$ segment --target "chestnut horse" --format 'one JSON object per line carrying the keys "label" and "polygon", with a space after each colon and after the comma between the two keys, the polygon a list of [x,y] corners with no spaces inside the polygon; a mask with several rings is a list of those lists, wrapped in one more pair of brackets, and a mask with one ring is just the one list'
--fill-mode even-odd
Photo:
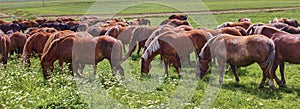
{"label": "chestnut horse", "polygon": [[123,49],[126,54],[125,45],[128,44],[129,44],[132,36],[132,33],[137,26],[121,27],[123,26],[115,26],[113,27],[106,32],[106,36],[107,35],[111,36],[119,40],[121,40],[122,44],[124,45],[123,48]]}
{"label": "chestnut horse", "polygon": [[206,31],[210,33],[214,36],[218,35],[219,34],[229,34],[237,36],[243,36],[243,34],[237,29],[235,28],[237,27],[225,27],[223,28],[211,30],[204,28],[200,28],[200,30],[202,30]]}
{"label": "chestnut horse", "polygon": [[237,22],[251,22],[250,18],[241,18],[237,20],[239,21]]}
{"label": "chestnut horse", "polygon": [[150,64],[154,57],[159,54],[162,56],[165,66],[165,75],[169,76],[168,75],[168,68],[170,64],[173,64],[178,74],[178,77],[181,77],[181,62],[183,62],[190,53],[194,51],[198,53],[204,45],[207,40],[207,39],[212,38],[210,34],[204,31],[200,30],[193,30],[189,31],[183,32],[178,33],[173,31],[168,31],[161,34],[153,39],[147,48],[144,52],[141,59],[142,68],[141,71],[142,75],[150,73],[149,72],[150,68]]}
{"label": "chestnut horse", "polygon": [[[43,71],[44,78],[46,79],[50,78],[49,75],[50,77],[49,71],[53,72],[53,64],[56,60],[60,60],[67,63],[70,63],[69,67],[72,72],[73,70],[72,74],[77,73],[81,77],[81,73],[77,71],[80,70],[80,64],[96,64],[104,59],[108,59],[110,62],[113,71],[116,70],[120,71],[119,73],[123,76],[124,76],[124,72],[122,66],[121,67],[120,62],[122,51],[122,43],[118,40],[109,36],[103,36],[91,38],[81,38],[77,37],[73,34],[70,34],[70,35],[54,40],[49,47],[49,48],[42,57],[41,62],[41,64]],[[95,47],[94,50],[88,49],[85,47]],[[73,44],[76,44],[77,49],[73,49]],[[71,56],[74,55],[73,57]]]}
{"label": "chestnut horse", "polygon": [[145,42],[150,36],[158,27],[143,26],[139,26],[137,27],[133,30],[129,46],[129,50],[123,58],[123,60],[125,60],[130,57],[136,48],[138,42],[138,49],[137,53],[138,55],[140,51],[143,46],[144,48]]}
{"label": "chestnut horse", "polygon": [[30,67],[30,57],[33,53],[37,53],[40,58],[43,52],[44,46],[46,43],[46,42],[52,33],[40,32],[38,33],[36,33],[28,38],[24,46],[22,57],[23,66],[26,67]]}
{"label": "chestnut horse", "polygon": [[282,87],[286,85],[286,83],[284,73],[284,62],[288,62],[294,64],[300,64],[300,54],[299,50],[295,50],[300,47],[300,35],[298,34],[290,34],[286,32],[278,30],[278,29],[266,26],[258,26],[260,27],[256,27],[254,32],[250,33],[251,34],[262,34],[270,38],[274,41],[276,48],[276,57],[272,71],[272,75],[270,75],[276,78],[274,79],[278,79],[278,78],[275,73],[276,70],[279,64],[280,70],[282,85],[278,84]]}
{"label": "chestnut horse", "polygon": [[[256,62],[257,63],[259,64],[263,72],[263,78],[260,84],[260,88],[264,87],[265,81],[268,76],[270,79],[270,75],[273,62],[275,58],[275,46],[272,40],[265,36],[261,35],[255,35],[244,37],[235,36],[227,34],[221,34],[217,36],[216,36],[208,41],[202,49],[200,54],[198,55],[200,56],[199,61],[201,65],[200,70],[200,74],[198,70],[196,73],[197,77],[203,78],[209,67],[208,64],[212,58],[216,58],[218,64],[220,76],[219,81],[220,85],[223,81],[224,71],[224,66],[226,62],[229,63],[235,76],[237,82],[238,80],[239,82],[239,78],[236,72],[236,70],[235,66],[248,66]],[[274,88],[274,84],[271,78],[269,81],[270,84],[270,88],[273,89]]]}
{"label": "chestnut horse", "polygon": [[248,28],[251,24],[250,22],[227,22],[225,23],[224,23],[220,25],[217,27],[218,29],[226,27],[233,27],[238,26],[242,27],[247,30]]}
{"label": "chestnut horse", "polygon": [[9,37],[6,35],[0,30],[0,46],[1,60],[1,65],[2,63],[5,69],[6,67],[8,58],[8,54],[10,47],[11,44],[9,43],[11,43]]}

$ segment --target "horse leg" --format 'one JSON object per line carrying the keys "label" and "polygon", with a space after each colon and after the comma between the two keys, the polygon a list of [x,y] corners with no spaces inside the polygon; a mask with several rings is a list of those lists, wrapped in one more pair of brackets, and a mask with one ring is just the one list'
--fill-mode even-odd
{"label": "horse leg", "polygon": [[[73,65],[73,64],[70,63],[68,67],[71,72],[71,75],[74,76]],[[75,67],[77,66],[74,66],[74,68]],[[77,68],[75,68],[75,69],[76,69]]]}
{"label": "horse leg", "polygon": [[132,54],[134,50],[135,50],[137,45],[135,45],[135,46],[131,48],[129,46],[129,50],[126,54],[122,59],[122,61],[124,61],[129,58]]}
{"label": "horse leg", "polygon": [[220,58],[218,58],[219,70],[220,75],[219,80],[219,84],[222,84],[224,76],[224,68],[225,60],[224,60]]}
{"label": "horse leg", "polygon": [[[169,63],[167,59],[162,60],[164,61],[165,67],[165,76],[168,76],[168,73]],[[162,57],[161,56],[161,58],[162,58]]]}
{"label": "horse leg", "polygon": [[182,78],[181,69],[181,63],[179,58],[177,57],[175,61],[174,63],[173,61],[173,64],[178,74],[178,77],[181,78]]}
{"label": "horse leg", "polygon": [[[274,84],[273,79],[270,78],[271,76],[267,70],[267,66],[264,66],[260,64],[260,66],[263,72],[263,75],[259,88],[263,88],[265,84],[267,77],[269,77],[269,83],[270,89],[274,89]],[[272,73],[276,76],[275,72],[278,66],[278,63],[275,62],[273,66],[271,68],[271,73]]]}
{"label": "horse leg", "polygon": [[142,47],[139,43],[137,54],[139,56],[140,55],[140,51]]}
{"label": "horse leg", "polygon": [[241,81],[240,80],[238,75],[236,71],[236,68],[238,68],[234,65],[230,64],[230,67],[235,77],[236,81],[237,82]]}
{"label": "horse leg", "polygon": [[63,61],[62,60],[58,60],[59,62],[59,66],[62,71],[63,68]]}
{"label": "horse leg", "polygon": [[123,45],[124,55],[126,52],[126,48],[124,43]]}
{"label": "horse leg", "polygon": [[281,76],[282,86],[286,86],[286,83],[284,73],[284,62],[282,62],[279,64],[280,68],[280,72]]}
{"label": "horse leg", "polygon": [[93,67],[93,71],[95,77],[96,75],[97,64],[94,64]]}

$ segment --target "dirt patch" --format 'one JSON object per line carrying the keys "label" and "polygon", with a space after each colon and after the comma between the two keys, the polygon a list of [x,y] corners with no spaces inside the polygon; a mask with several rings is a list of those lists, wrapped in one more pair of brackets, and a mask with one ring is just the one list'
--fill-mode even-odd
{"label": "dirt patch", "polygon": [[[184,12],[185,14],[192,15],[197,15],[214,14],[224,14],[237,13],[241,13],[258,12],[275,12],[279,11],[296,10],[300,10],[300,7],[277,7],[275,8],[254,9],[243,9],[225,10],[218,10],[208,11],[210,10],[204,11],[192,11]],[[166,12],[162,13],[149,13],[131,14],[120,14],[116,15],[106,14],[86,14],[68,15],[40,15],[40,17],[66,17],[79,18],[83,16],[96,16],[107,17],[111,16],[124,18],[128,18],[145,17],[157,17],[168,16],[172,14],[179,13],[177,12]]]}
{"label": "dirt patch", "polygon": [[3,13],[0,13],[0,18],[6,18],[10,16]]}

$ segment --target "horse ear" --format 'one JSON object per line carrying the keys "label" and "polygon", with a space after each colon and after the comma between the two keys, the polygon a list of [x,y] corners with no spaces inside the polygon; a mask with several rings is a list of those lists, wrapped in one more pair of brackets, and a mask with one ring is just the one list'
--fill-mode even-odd
{"label": "horse ear", "polygon": [[174,14],[170,16],[169,19],[175,19],[173,18],[177,15]]}

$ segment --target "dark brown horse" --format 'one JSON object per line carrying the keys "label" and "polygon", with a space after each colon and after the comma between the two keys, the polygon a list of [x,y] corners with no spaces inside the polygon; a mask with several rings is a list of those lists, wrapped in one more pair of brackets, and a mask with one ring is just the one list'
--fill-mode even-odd
{"label": "dark brown horse", "polygon": [[291,34],[300,34],[300,28],[298,28],[291,26],[287,26],[282,28],[281,29],[281,30],[287,32]]}
{"label": "dark brown horse", "polygon": [[270,27],[266,26],[258,26],[260,27],[256,27],[254,32],[250,34],[262,34],[270,38],[274,41],[276,48],[276,57],[272,71],[273,76],[272,74],[271,76],[275,77],[275,80],[278,79],[278,78],[275,73],[276,70],[279,64],[281,77],[282,83],[282,85],[278,84],[281,86],[285,86],[286,85],[284,73],[284,62],[288,62],[294,64],[300,64],[300,54],[299,50],[295,50],[298,49],[300,46],[300,35],[298,34],[290,34],[286,32],[284,32],[275,28]]}
{"label": "dark brown horse", "polygon": [[23,33],[17,32],[14,33],[9,35],[9,37],[11,41],[11,45],[10,50],[12,56],[14,52],[15,52],[20,55],[22,55],[23,49],[27,39],[28,36],[29,38],[29,35]]}
{"label": "dark brown horse", "polygon": [[[260,84],[260,88],[264,87],[265,81],[267,77],[270,77],[271,70],[273,62],[275,58],[275,46],[272,40],[262,35],[255,35],[244,37],[233,36],[228,34],[221,34],[217,36],[216,36],[208,41],[204,47],[202,49],[200,54],[198,55],[200,56],[199,61],[201,65],[200,72],[200,74],[198,70],[196,74],[198,78],[199,77],[203,77],[207,71],[209,67],[208,64],[212,58],[216,58],[218,63],[220,76],[219,81],[220,85],[223,81],[224,71],[224,66],[226,62],[229,63],[232,69],[236,79],[236,81],[239,81],[239,78],[236,72],[236,70],[235,66],[248,66],[256,62],[257,63],[259,64],[263,72],[263,78],[261,83]],[[270,88],[274,88],[274,84],[271,78],[269,82],[270,84]]]}
{"label": "dark brown horse", "polygon": [[11,44],[9,37],[6,35],[1,31],[0,32],[0,46],[1,60],[1,64],[3,64],[4,68],[6,68],[8,57],[8,53],[11,45],[10,42]]}
{"label": "dark brown horse", "polygon": [[[73,70],[73,73],[77,73],[80,77],[81,76],[81,72],[77,72],[81,69],[80,64],[96,64],[104,59],[108,59],[110,62],[113,71],[116,70],[120,71],[119,73],[123,76],[124,74],[123,69],[120,64],[120,62],[122,51],[122,43],[116,39],[109,36],[103,36],[91,38],[81,38],[77,37],[73,34],[54,40],[49,47],[49,48],[42,57],[41,61],[41,65],[43,70],[43,74],[45,79],[48,79],[50,75],[49,71],[53,71],[53,64],[56,60],[60,60],[67,63],[70,63],[69,67],[72,72]],[[77,46],[74,49],[73,46]],[[93,49],[88,49],[91,48]],[[73,53],[73,58],[72,56]]]}
{"label": "dark brown horse", "polygon": [[251,22],[250,18],[241,18],[237,20],[239,21],[237,22]]}
{"label": "dark brown horse", "polygon": [[168,75],[168,68],[170,64],[173,64],[178,74],[178,77],[181,77],[181,64],[191,52],[196,51],[197,54],[199,52],[204,45],[207,40],[211,37],[210,34],[205,31],[199,30],[190,30],[192,31],[187,31],[178,33],[173,31],[168,31],[161,34],[153,39],[147,48],[144,52],[141,59],[142,68],[141,71],[142,75],[150,73],[149,72],[150,68],[150,64],[154,57],[159,54],[161,55],[165,65],[165,75]]}
{"label": "dark brown horse", "polygon": [[298,21],[294,19],[281,18],[281,20],[280,18],[278,22],[286,23],[287,24],[294,27],[298,27],[299,25]]}

